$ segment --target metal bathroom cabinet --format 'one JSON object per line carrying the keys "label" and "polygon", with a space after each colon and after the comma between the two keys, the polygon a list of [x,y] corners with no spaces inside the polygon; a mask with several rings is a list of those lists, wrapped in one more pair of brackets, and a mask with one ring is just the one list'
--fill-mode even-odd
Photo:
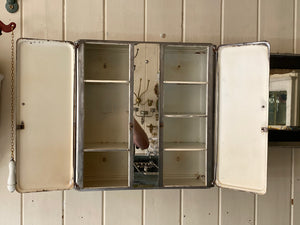
{"label": "metal bathroom cabinet", "polygon": [[[73,189],[86,190],[156,188],[204,188],[216,185],[223,187],[263,194],[266,193],[268,133],[269,59],[269,44],[264,42],[217,46],[210,44],[117,42],[90,40],[80,40],[76,43],[46,40],[19,39],[17,43],[17,84],[18,88],[17,107],[17,123],[24,124],[23,129],[17,130],[17,191],[22,192],[30,192]],[[139,44],[156,46],[158,50],[157,58],[158,96],[157,110],[158,114],[158,154],[150,159],[154,170],[141,171],[137,166],[145,163],[141,161],[136,165],[136,160],[146,159],[149,164],[147,156],[140,156],[136,153],[133,139],[134,107],[134,77]]]}

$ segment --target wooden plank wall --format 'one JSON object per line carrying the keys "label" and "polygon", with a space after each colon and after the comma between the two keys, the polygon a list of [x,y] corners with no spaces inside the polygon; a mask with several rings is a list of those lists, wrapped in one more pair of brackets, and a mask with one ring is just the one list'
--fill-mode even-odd
{"label": "wooden plank wall", "polygon": [[[114,225],[120,224],[163,225],[194,225],[198,224],[211,225],[243,224],[264,225],[300,224],[300,153],[300,149],[281,148],[269,148],[269,158],[268,193],[264,196],[256,196],[252,194],[214,188],[206,190],[154,190],[87,192],[81,193],[73,191],[25,194],[9,194],[6,189],[7,167],[9,159],[9,127],[10,65],[9,61],[10,47],[10,35],[4,33],[0,38],[0,73],[6,75],[1,89],[0,126],[0,224],[11,225]],[[249,41],[270,40],[272,52],[291,53],[299,53],[300,45],[300,8],[298,0],[146,0],[91,0],[87,1],[73,0],[19,0],[20,10],[14,14],[9,14],[1,3],[0,12],[0,20],[6,23],[13,21],[17,22],[16,38],[23,37],[42,38],[73,41],[86,38],[97,39],[153,41],[211,42],[217,44]],[[291,196],[295,198],[291,208]]]}

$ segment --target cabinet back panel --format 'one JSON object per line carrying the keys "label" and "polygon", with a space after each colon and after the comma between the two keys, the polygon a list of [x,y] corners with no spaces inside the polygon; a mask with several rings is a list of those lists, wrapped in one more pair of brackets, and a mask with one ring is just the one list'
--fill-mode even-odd
{"label": "cabinet back panel", "polygon": [[163,164],[164,162],[163,173],[164,185],[185,185],[200,186],[204,186],[205,184],[204,178],[205,174],[205,151],[169,151],[164,153]]}
{"label": "cabinet back panel", "polygon": [[128,142],[129,122],[128,123],[129,101],[129,91],[128,84],[85,84],[85,103],[84,101],[85,108],[84,137],[85,143],[110,142]]}
{"label": "cabinet back panel", "polygon": [[124,186],[128,186],[128,151],[118,151],[114,152],[104,152],[84,153],[84,187],[103,187]]}
{"label": "cabinet back panel", "polygon": [[164,114],[171,113],[197,113],[206,114],[206,85],[184,85],[164,84]]}
{"label": "cabinet back panel", "polygon": [[164,80],[169,81],[199,81],[203,82],[207,81],[207,47],[203,47],[199,46],[200,47],[186,46],[169,46],[165,48],[164,69],[165,73],[164,76]]}
{"label": "cabinet back panel", "polygon": [[206,141],[206,118],[196,117],[194,118],[164,118],[164,142],[200,142],[205,143]]}
{"label": "cabinet back panel", "polygon": [[85,79],[98,80],[129,80],[129,49],[128,45],[119,45],[97,44],[85,44]]}

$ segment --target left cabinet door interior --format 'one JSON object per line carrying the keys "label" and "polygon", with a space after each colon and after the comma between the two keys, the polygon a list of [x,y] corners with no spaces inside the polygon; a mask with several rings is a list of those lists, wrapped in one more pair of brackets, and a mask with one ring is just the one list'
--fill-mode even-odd
{"label": "left cabinet door interior", "polygon": [[71,189],[74,185],[73,158],[73,148],[74,136],[73,132],[74,92],[75,50],[72,43],[55,41],[24,39],[19,39],[17,45],[17,123],[25,122],[25,129],[17,130],[17,149],[16,153],[17,157],[17,192],[30,192]]}

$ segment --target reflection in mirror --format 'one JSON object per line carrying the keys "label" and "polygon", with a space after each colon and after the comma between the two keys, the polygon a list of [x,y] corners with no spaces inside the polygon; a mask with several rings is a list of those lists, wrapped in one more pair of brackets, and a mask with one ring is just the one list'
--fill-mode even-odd
{"label": "reflection in mirror", "polygon": [[159,117],[158,108],[159,101],[158,103],[159,62],[159,44],[137,44],[134,49],[134,95],[133,100],[134,122],[134,160],[133,164],[134,168],[134,179],[133,184],[135,188],[156,187],[159,185],[159,167],[158,128]]}
{"label": "reflection in mirror", "polygon": [[269,105],[269,126],[273,127],[284,126],[300,126],[300,116],[299,109],[300,111],[299,96],[299,84],[300,86],[299,72],[298,70],[278,69],[271,70],[270,79]]}

